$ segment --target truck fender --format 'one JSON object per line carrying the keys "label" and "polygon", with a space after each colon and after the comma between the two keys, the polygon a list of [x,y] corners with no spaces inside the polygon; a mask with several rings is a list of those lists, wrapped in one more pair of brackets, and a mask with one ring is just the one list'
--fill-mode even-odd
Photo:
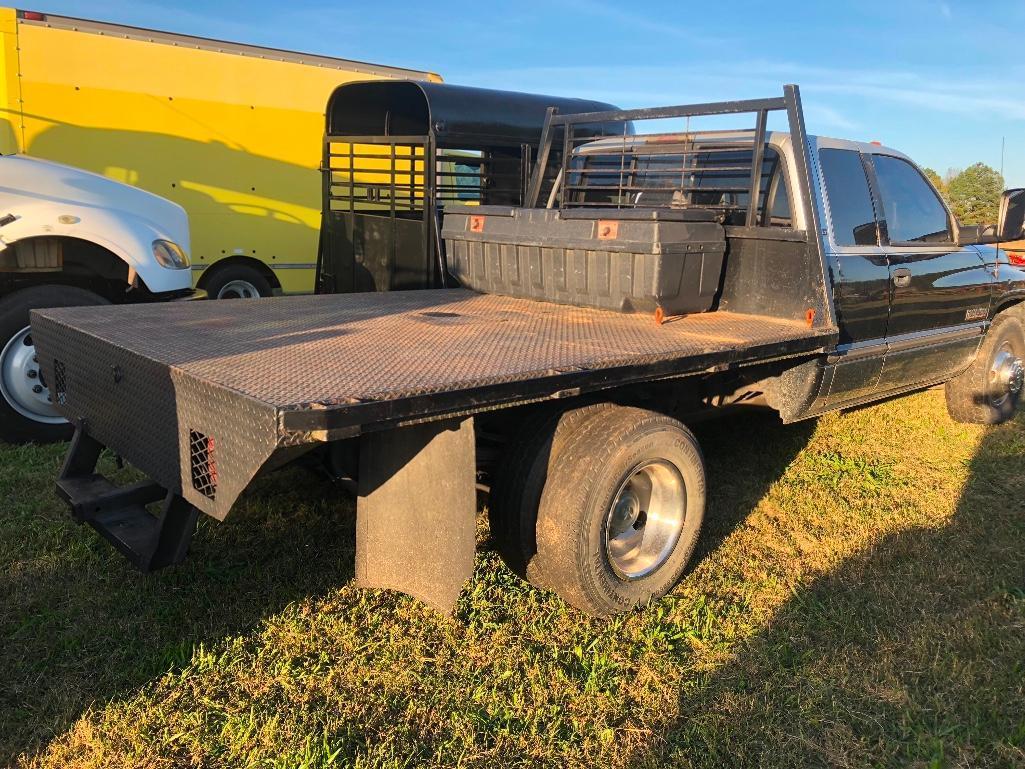
{"label": "truck fender", "polygon": [[[166,269],[158,264],[152,254],[152,244],[154,240],[171,238],[153,226],[143,222],[126,224],[126,215],[112,216],[105,212],[93,212],[91,226],[83,227],[76,222],[56,225],[27,222],[21,227],[10,226],[0,231],[0,251],[27,240],[38,238],[54,238],[89,243],[108,251],[127,265],[131,282],[131,276],[137,275],[147,289],[154,293],[191,288],[191,271]],[[68,213],[69,221],[75,217]]]}

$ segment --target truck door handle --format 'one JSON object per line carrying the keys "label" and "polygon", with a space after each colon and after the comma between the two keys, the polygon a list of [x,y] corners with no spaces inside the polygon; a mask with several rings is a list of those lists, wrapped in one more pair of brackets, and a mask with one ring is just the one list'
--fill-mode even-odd
{"label": "truck door handle", "polygon": [[912,273],[910,269],[905,267],[893,269],[892,276],[892,280],[895,287],[901,288],[909,286],[911,282]]}

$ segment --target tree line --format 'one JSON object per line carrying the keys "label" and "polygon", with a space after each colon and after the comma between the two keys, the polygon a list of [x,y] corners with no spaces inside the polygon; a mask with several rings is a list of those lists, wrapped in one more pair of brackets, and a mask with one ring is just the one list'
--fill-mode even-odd
{"label": "tree line", "polygon": [[1000,173],[986,164],[978,162],[963,170],[949,169],[943,178],[931,168],[923,169],[925,174],[945,199],[959,221],[964,224],[994,224],[998,218],[1000,196],[1004,188],[1004,179]]}

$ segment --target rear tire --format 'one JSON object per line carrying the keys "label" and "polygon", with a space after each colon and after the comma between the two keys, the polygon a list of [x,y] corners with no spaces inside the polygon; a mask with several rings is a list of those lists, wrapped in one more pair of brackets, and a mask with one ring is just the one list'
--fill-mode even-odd
{"label": "rear tire", "polygon": [[979,424],[999,424],[1013,417],[1022,393],[1022,367],[1025,363],[1025,333],[1021,319],[1005,312],[997,315],[978,352],[976,359],[967,371],[946,383],[945,390],[948,413],[956,422]]}
{"label": "rear tire", "polygon": [[9,443],[49,443],[69,439],[73,429],[47,400],[49,393],[35,360],[35,352],[29,324],[29,312],[33,309],[98,305],[109,304],[108,300],[87,290],[72,286],[44,285],[22,289],[0,299],[0,439]]}
{"label": "rear tire", "polygon": [[588,419],[603,410],[612,407],[610,403],[599,403],[565,411],[541,410],[528,417],[516,433],[496,472],[489,496],[488,511],[490,528],[497,551],[512,571],[538,586],[543,586],[545,580],[533,558],[537,550],[536,537],[537,514],[544,487],[551,470],[556,467],[562,450]]}
{"label": "rear tire", "polygon": [[220,268],[213,267],[211,277],[203,286],[211,299],[247,299],[267,297],[272,296],[273,292],[271,285],[264,275],[256,268],[245,264],[231,264]]}
{"label": "rear tire", "polygon": [[661,597],[675,586],[689,563],[699,536],[705,508],[705,468],[700,449],[694,435],[676,419],[638,408],[614,407],[597,413],[572,435],[546,484],[538,512],[536,561],[550,586],[571,605],[594,616],[626,611]]}

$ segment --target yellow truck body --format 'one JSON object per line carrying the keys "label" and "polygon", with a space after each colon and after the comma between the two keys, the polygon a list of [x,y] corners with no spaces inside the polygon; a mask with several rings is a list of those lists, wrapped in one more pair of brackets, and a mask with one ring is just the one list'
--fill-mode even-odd
{"label": "yellow truck body", "polygon": [[259,268],[273,286],[288,294],[312,291],[321,214],[321,163],[325,105],[334,88],[348,81],[384,78],[441,80],[434,73],[382,66],[5,8],[0,12],[0,153],[19,152],[76,166],[149,190],[183,205],[191,218],[194,279],[202,287],[214,272],[243,264]]}

